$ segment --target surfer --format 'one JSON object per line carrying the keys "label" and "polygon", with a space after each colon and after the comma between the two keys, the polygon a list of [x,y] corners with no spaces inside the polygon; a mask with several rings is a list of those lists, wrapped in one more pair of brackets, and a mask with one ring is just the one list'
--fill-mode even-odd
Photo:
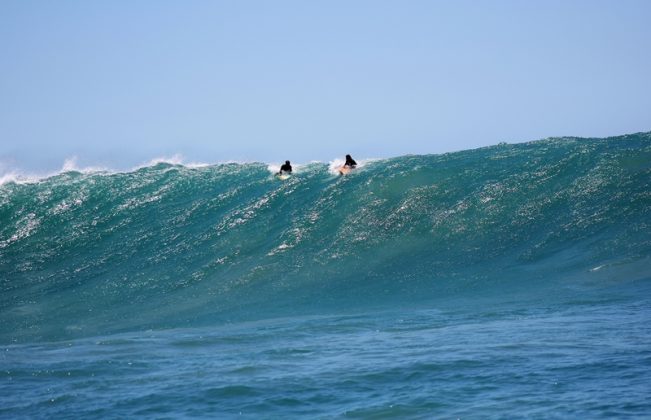
{"label": "surfer", "polygon": [[284,162],[286,163],[281,166],[279,171],[278,174],[281,175],[285,173],[291,174],[292,172],[292,167],[289,160],[287,160]]}
{"label": "surfer", "polygon": [[346,161],[344,165],[344,167],[352,169],[356,168],[357,164],[355,160],[350,156],[352,155],[347,154],[346,157]]}
{"label": "surfer", "polygon": [[345,175],[351,172],[357,165],[356,161],[349,155],[350,154],[346,155],[346,160],[345,164],[338,169],[340,175]]}

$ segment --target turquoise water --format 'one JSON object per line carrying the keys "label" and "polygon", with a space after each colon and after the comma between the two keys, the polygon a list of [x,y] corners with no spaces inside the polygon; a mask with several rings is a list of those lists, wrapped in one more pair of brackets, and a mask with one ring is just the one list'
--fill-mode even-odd
{"label": "turquoise water", "polygon": [[277,181],[266,164],[230,164],[189,167],[162,163],[122,173],[66,172],[33,182],[7,182],[0,186],[0,417],[282,417],[329,418],[534,417],[641,418],[651,416],[651,316],[651,133],[604,139],[561,138],[439,155],[402,157],[366,162],[352,174],[341,178],[320,162],[299,167],[290,180]]}

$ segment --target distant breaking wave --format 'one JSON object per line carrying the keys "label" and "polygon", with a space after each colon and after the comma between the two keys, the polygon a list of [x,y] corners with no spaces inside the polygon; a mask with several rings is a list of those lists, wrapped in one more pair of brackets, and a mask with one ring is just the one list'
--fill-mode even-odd
{"label": "distant breaking wave", "polygon": [[560,138],[515,145],[502,145],[442,155],[410,156],[370,161],[348,176],[336,176],[328,164],[312,163],[298,167],[293,177],[283,183],[274,177],[269,166],[261,163],[204,165],[156,162],[129,172],[81,171],[72,164],[63,172],[47,178],[25,182],[7,177],[0,187],[0,342],[61,339],[143,329],[196,326],[338,310],[423,304],[437,299],[516,294],[521,298],[547,295],[567,287],[593,287],[651,277],[651,132],[605,139]]}

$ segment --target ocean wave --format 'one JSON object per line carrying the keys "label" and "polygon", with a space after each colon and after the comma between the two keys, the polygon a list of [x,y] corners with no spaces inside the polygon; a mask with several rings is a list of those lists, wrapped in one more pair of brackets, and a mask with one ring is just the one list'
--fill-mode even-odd
{"label": "ocean wave", "polygon": [[61,171],[29,182],[15,174],[6,174],[0,188],[0,342],[28,339],[57,339],[138,329],[180,327],[380,305],[411,305],[452,296],[503,294],[544,289],[546,296],[563,288],[649,277],[651,249],[651,133],[604,139],[563,138],[435,155],[360,160],[358,169],[343,177],[333,171],[341,162],[297,164],[294,176],[284,182],[273,177],[273,163],[185,163],[180,156],[156,159],[124,172],[95,167],[80,167],[73,158],[65,163]]}

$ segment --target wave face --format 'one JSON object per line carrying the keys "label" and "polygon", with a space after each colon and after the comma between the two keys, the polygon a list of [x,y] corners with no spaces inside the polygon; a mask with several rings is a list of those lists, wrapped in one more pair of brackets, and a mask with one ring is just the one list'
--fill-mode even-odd
{"label": "wave face", "polygon": [[439,155],[407,156],[371,162],[347,176],[332,175],[326,164],[315,163],[302,167],[287,181],[276,180],[264,164],[225,164],[194,168],[161,163],[124,174],[66,172],[34,183],[8,183],[0,187],[0,341],[54,340],[142,329],[194,326],[325,311],[418,304],[440,298],[470,298],[494,294],[525,293],[649,278],[651,271],[651,132],[605,139],[560,138]]}

